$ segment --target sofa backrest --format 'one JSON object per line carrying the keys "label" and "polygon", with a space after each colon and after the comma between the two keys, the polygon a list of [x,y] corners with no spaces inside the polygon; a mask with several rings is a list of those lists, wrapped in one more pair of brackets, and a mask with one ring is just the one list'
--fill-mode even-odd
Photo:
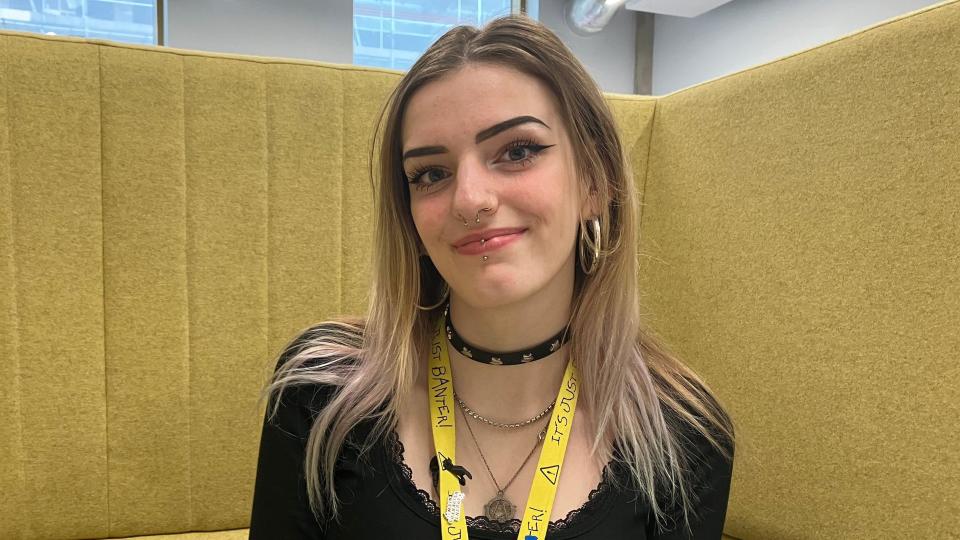
{"label": "sofa backrest", "polygon": [[[367,180],[369,141],[383,100],[402,74],[393,70],[121,44],[104,41],[0,31],[0,483],[7,500],[0,507],[1,538],[89,538],[244,528],[248,523],[262,409],[255,401],[277,352],[295,332],[329,316],[366,310],[372,199]],[[608,95],[642,195],[641,279],[649,321],[720,396],[738,422],[738,447],[726,532],[742,538],[894,537],[907,527],[918,537],[943,538],[960,530],[960,444],[951,432],[958,410],[957,351],[960,346],[960,228],[960,93],[960,3],[951,0],[776,61],[660,97]]]}
{"label": "sofa backrest", "polygon": [[960,412],[960,332],[960,3],[946,1],[807,50],[659,97],[644,188],[640,277],[651,322],[719,393],[740,423],[726,532],[744,539],[960,538],[960,438],[956,434]]}

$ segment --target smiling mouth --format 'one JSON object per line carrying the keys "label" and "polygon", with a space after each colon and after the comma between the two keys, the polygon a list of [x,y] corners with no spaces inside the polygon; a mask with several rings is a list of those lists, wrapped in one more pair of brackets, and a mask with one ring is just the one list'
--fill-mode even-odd
{"label": "smiling mouth", "polygon": [[500,235],[489,238],[468,243],[456,248],[457,252],[464,255],[472,255],[490,252],[510,244],[519,239],[526,233],[526,229],[515,233]]}

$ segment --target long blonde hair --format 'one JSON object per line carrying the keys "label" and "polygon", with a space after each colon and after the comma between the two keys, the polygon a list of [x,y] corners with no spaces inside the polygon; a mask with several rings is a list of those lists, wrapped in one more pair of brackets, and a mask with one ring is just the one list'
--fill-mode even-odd
{"label": "long blonde hair", "polygon": [[707,385],[672,353],[641,320],[638,284],[638,200],[632,172],[602,92],[572,53],[548,28],[524,15],[510,15],[494,19],[481,28],[456,26],[439,38],[404,75],[385,102],[379,118],[371,156],[370,180],[375,199],[372,279],[367,317],[342,317],[317,324],[288,342],[261,397],[274,396],[271,419],[279,403],[279,394],[290,385],[324,385],[335,390],[316,418],[306,444],[305,469],[309,502],[317,517],[338,519],[340,505],[334,485],[334,467],[348,435],[360,422],[371,421],[373,427],[360,447],[361,455],[396,426],[401,399],[409,399],[440,309],[422,310],[415,307],[434,304],[445,283],[428,257],[420,257],[402,164],[401,126],[406,105],[418,88],[474,62],[512,67],[545,83],[556,96],[573,148],[580,188],[600,200],[602,247],[596,270],[586,276],[577,264],[570,326],[572,337],[569,354],[576,359],[583,387],[580,400],[590,419],[594,453],[604,464],[613,459],[617,448],[635,486],[644,493],[660,525],[667,516],[661,495],[666,492],[672,507],[680,496],[684,522],[689,527],[688,513],[695,507],[680,428],[669,417],[679,418],[702,435],[729,460],[733,458],[734,423]]}

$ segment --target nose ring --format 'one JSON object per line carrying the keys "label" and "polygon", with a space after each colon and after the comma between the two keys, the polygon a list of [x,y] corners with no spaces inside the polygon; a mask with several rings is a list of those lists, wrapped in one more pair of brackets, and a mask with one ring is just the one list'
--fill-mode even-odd
{"label": "nose ring", "polygon": [[[480,213],[484,211],[488,211],[491,209],[489,208],[485,208],[478,210],[475,222],[478,224],[480,223]],[[469,226],[468,225],[466,220],[464,218],[463,222],[465,227]]]}

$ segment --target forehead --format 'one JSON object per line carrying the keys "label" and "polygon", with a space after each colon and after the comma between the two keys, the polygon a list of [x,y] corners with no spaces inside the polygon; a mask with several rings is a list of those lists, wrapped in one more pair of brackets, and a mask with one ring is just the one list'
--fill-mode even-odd
{"label": "forehead", "polygon": [[476,132],[500,121],[517,116],[530,115],[541,119],[554,129],[558,129],[556,98],[546,85],[536,78],[509,67],[489,64],[471,64],[419,88],[409,100],[403,119],[401,136],[405,146],[429,143],[439,137],[455,136],[461,133],[472,138]]}

